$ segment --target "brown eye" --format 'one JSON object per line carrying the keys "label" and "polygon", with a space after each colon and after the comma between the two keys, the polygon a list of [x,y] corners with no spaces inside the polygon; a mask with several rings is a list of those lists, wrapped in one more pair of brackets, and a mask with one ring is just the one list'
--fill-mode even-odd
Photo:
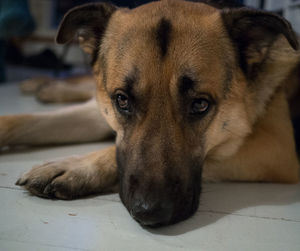
{"label": "brown eye", "polygon": [[129,110],[129,99],[126,95],[122,94],[117,94],[116,97],[116,103],[119,109],[123,111],[128,112]]}
{"label": "brown eye", "polygon": [[210,105],[208,100],[203,98],[199,98],[201,99],[195,99],[192,103],[190,113],[192,115],[201,115],[205,113],[207,111],[208,111]]}

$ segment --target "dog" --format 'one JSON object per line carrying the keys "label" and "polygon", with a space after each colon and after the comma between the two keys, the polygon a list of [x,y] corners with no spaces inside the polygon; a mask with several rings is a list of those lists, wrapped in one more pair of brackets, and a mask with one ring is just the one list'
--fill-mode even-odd
{"label": "dog", "polygon": [[300,58],[298,40],[289,23],[283,18],[275,14],[229,4],[224,1],[208,1],[192,2],[177,0],[166,0],[149,3],[131,10],[117,7],[108,3],[95,3],[79,6],[69,11],[60,24],[56,40],[61,45],[76,37],[84,51],[91,55],[93,72],[97,85],[96,98],[84,104],[77,105],[52,113],[2,116],[0,120],[0,146],[10,146],[24,144],[31,145],[88,142],[101,140],[115,133],[116,141],[114,146],[84,156],[68,158],[35,167],[21,177],[16,184],[22,186],[35,195],[48,198],[71,199],[96,193],[118,191],[122,202],[136,221],[143,225],[154,227],[176,223],[190,217],[198,208],[202,181],[249,181],[295,183],[299,180],[299,168],[288,102],[299,88],[297,75]]}

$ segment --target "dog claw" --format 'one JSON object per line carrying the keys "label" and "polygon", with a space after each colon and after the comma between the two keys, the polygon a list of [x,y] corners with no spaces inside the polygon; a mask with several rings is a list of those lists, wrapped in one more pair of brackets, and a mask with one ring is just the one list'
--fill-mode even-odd
{"label": "dog claw", "polygon": [[55,188],[52,184],[48,184],[45,188],[43,192],[43,194],[47,195],[51,197],[54,196],[55,192],[56,192]]}
{"label": "dog claw", "polygon": [[16,181],[15,185],[22,186],[26,185],[27,181],[27,179],[24,179],[20,178]]}

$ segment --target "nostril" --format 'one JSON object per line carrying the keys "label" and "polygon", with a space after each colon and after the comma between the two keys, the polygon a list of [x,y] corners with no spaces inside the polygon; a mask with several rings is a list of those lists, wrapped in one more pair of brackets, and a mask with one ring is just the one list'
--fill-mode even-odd
{"label": "nostril", "polygon": [[132,207],[131,213],[133,216],[137,216],[150,214],[154,211],[150,206],[148,203],[136,203],[133,208]]}
{"label": "nostril", "polygon": [[135,218],[141,215],[146,213],[149,207],[148,204],[144,203],[135,203],[133,207],[131,208],[130,213],[134,218]]}
{"label": "nostril", "polygon": [[164,207],[158,204],[154,204],[143,202],[145,203],[136,203],[132,208],[130,212],[130,213],[134,219],[138,221],[140,224],[149,226],[153,226],[161,224],[165,224],[169,222],[171,218],[172,212],[172,208],[170,207]]}

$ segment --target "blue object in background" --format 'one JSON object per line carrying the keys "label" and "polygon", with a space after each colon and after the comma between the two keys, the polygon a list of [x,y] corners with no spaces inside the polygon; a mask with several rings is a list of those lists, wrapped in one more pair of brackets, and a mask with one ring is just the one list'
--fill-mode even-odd
{"label": "blue object in background", "polygon": [[27,0],[0,0],[0,39],[5,39],[13,37],[17,37],[24,36],[30,34],[34,30],[35,26],[34,21],[30,13],[28,6]]}
{"label": "blue object in background", "polygon": [[35,24],[29,10],[27,0],[0,0],[0,83],[5,81],[5,68],[4,70],[5,64],[4,60],[5,58],[5,40],[12,38],[25,36],[31,33],[35,28]]}
{"label": "blue object in background", "polygon": [[0,40],[0,83],[5,81],[5,72],[4,68],[5,62],[4,63],[5,55],[5,42],[2,40]]}

